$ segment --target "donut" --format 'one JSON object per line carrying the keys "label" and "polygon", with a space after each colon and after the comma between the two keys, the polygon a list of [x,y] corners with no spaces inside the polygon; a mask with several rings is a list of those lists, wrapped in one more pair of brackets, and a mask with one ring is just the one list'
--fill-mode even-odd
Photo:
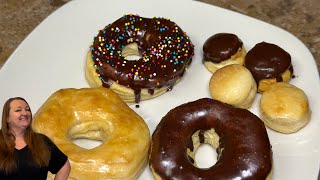
{"label": "donut", "polygon": [[[272,150],[266,129],[264,123],[256,115],[245,109],[237,108],[219,101],[208,98],[204,98],[183,104],[169,111],[161,120],[152,136],[149,166],[156,179],[267,179],[271,177],[272,171]],[[194,156],[197,149],[203,142],[211,145],[216,149],[218,156],[217,162],[212,166],[208,168],[198,168]]]}
{"label": "donut", "polygon": [[265,42],[257,43],[251,50],[249,50],[245,58],[244,66],[247,67],[252,74],[254,78],[257,83],[259,93],[263,93],[272,84],[278,82],[288,82],[293,75],[293,67],[291,62],[291,58],[290,54],[283,49],[277,45]]}
{"label": "donut", "polygon": [[[52,94],[40,108],[35,115],[33,126],[36,131],[45,134],[52,139],[55,144],[68,156],[72,167],[70,175],[70,179],[136,179],[147,165],[150,145],[150,135],[148,127],[142,118],[137,114],[114,92],[106,88],[91,88],[71,89],[61,89]],[[102,144],[92,149],[87,149],[79,146],[72,142],[77,139],[89,139],[101,141]]]}
{"label": "donut", "polygon": [[[135,102],[156,97],[172,89],[175,84],[179,81],[192,61],[192,57],[194,54],[194,46],[190,39],[182,29],[174,22],[162,17],[146,18],[131,14],[125,15],[103,29],[99,31],[98,35],[95,37],[90,49],[87,54],[86,63],[86,79],[91,87],[105,87],[114,90],[126,102]],[[131,59],[134,54],[135,58]]]}
{"label": "donut", "polygon": [[246,109],[250,107],[257,93],[257,88],[256,83],[251,73],[248,69],[241,65],[235,64],[231,64],[233,65],[228,65],[223,67],[219,69],[214,73],[212,75],[209,82],[209,87],[210,93],[212,98],[237,107]]}
{"label": "donut", "polygon": [[246,51],[241,40],[237,35],[230,33],[218,33],[209,37],[205,42],[203,46],[203,63],[208,70],[212,73],[213,73],[218,69],[227,65],[234,64],[238,64],[243,65],[245,56],[246,55]]}
{"label": "donut", "polygon": [[310,120],[311,116],[311,112],[307,96],[303,90],[291,84],[283,82],[279,82],[271,85],[268,90],[263,93],[260,100],[260,116],[261,118],[269,128],[282,133],[292,133],[297,131],[306,126]]}

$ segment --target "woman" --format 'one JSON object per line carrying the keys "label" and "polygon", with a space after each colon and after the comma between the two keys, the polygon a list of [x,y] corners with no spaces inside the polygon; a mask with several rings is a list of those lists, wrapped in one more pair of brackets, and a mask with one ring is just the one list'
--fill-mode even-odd
{"label": "woman", "polygon": [[22,97],[15,97],[7,100],[3,107],[2,122],[0,133],[0,179],[46,179],[48,171],[55,175],[56,180],[62,179],[65,180],[69,175],[71,167],[66,155],[62,153],[52,141],[46,136],[42,134],[34,132],[32,128],[32,114],[28,103]]}

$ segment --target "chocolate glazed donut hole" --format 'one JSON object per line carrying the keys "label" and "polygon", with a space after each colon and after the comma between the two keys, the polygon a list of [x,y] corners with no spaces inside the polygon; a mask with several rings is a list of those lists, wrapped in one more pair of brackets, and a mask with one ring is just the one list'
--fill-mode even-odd
{"label": "chocolate glazed donut hole", "polygon": [[271,85],[280,82],[288,82],[294,76],[293,74],[294,72],[292,64],[291,55],[286,51],[279,46],[278,45],[266,42],[260,42],[253,47],[246,55],[245,60],[244,66],[251,72],[257,84],[259,93],[262,93],[270,88]]}

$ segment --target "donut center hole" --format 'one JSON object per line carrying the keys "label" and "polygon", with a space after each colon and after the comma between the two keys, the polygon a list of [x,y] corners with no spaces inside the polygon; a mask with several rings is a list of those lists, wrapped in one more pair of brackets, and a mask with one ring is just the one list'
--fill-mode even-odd
{"label": "donut center hole", "polygon": [[134,61],[138,60],[142,58],[142,56],[138,48],[138,47],[137,43],[131,43],[129,44],[128,44],[123,48],[121,54],[122,52],[122,55],[125,59],[130,61]]}
{"label": "donut center hole", "polygon": [[84,138],[77,138],[72,141],[72,142],[78,146],[86,149],[93,149],[99,146],[104,142],[100,140],[96,140]]}
{"label": "donut center hole", "polygon": [[99,146],[105,142],[107,138],[108,134],[109,131],[103,127],[109,127],[107,126],[109,125],[100,123],[100,122],[89,121],[87,122],[82,122],[79,124],[74,125],[69,131],[68,134],[68,138],[76,145],[83,148],[88,149],[93,149]]}
{"label": "donut center hole", "polygon": [[197,131],[191,136],[192,140],[192,144],[193,148],[187,148],[187,152],[190,162],[196,167],[202,169],[206,169],[211,167],[214,166],[219,158],[219,154],[217,153],[217,149],[219,146],[219,137],[217,133],[216,133],[214,129],[209,129],[211,130],[199,130]]}
{"label": "donut center hole", "polygon": [[212,145],[206,144],[200,144],[200,145],[196,151],[195,155],[195,159],[196,165],[198,168],[205,169],[212,167],[217,161],[217,156],[216,149],[211,146]]}

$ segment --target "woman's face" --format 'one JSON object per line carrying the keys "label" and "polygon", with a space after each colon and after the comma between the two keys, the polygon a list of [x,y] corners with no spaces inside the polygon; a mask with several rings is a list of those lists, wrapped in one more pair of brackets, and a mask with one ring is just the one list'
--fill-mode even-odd
{"label": "woman's face", "polygon": [[31,113],[30,108],[26,102],[22,100],[20,100],[16,99],[18,100],[14,100],[10,103],[10,107],[8,119],[8,124],[10,129],[16,132],[19,131],[24,130],[29,127],[29,126],[31,122]]}

